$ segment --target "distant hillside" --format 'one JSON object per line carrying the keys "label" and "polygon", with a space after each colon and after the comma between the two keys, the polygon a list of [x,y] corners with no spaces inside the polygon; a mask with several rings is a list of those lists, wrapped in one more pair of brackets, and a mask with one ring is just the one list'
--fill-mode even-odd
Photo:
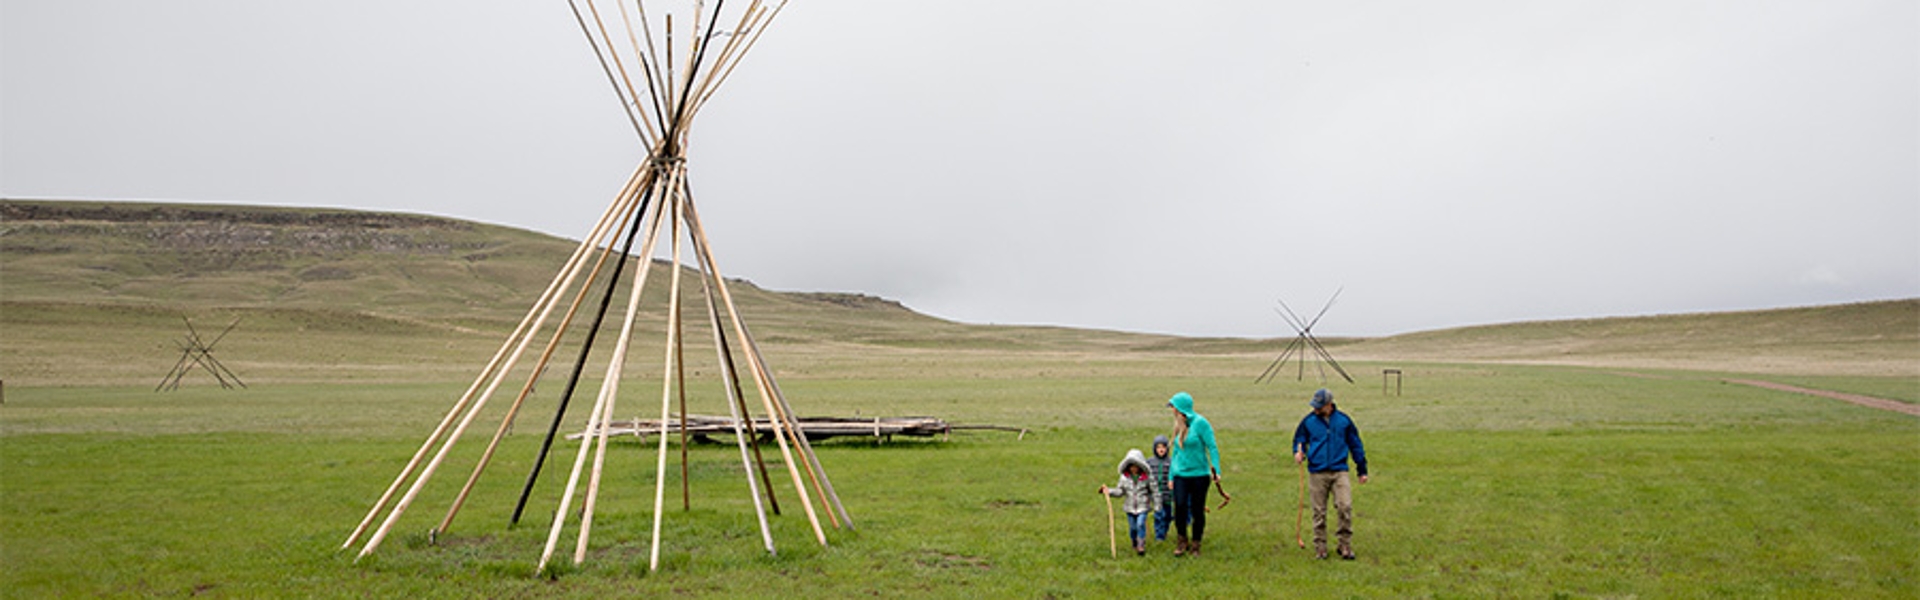
{"label": "distant hillside", "polygon": [[1756,311],[1514,323],[1424,332],[1368,340],[1348,348],[1354,356],[1401,360],[1483,362],[1487,361],[1756,372],[1920,376],[1920,298],[1877,302]]}
{"label": "distant hillside", "polygon": [[[0,200],[0,380],[64,384],[141,381],[166,371],[189,317],[203,330],[243,322],[226,346],[258,378],[286,381],[469,377],[525,313],[578,242],[516,229],[429,216],[325,209],[133,203]],[[1324,340],[1342,362],[1519,362],[1756,372],[1920,376],[1920,299],[1777,311],[1526,323],[1416,333],[1377,339]],[[1018,356],[1044,353],[1083,374],[1138,373],[1145,363],[1176,376],[1253,376],[1285,346],[1287,339],[1196,338],[1050,327],[969,325],[933,318],[886,299],[854,293],[784,293],[731,279],[735,297],[759,341],[782,352],[782,369],[821,377],[899,375],[943,368],[988,377],[1049,372]],[[638,323],[641,334],[657,340],[664,330],[668,267],[655,261]],[[711,342],[703,319],[692,318],[686,332],[692,355]],[[601,329],[616,332],[621,317],[616,307]],[[688,306],[700,306],[697,286],[686,286]],[[1210,370],[1194,371],[1199,356]]]}
{"label": "distant hillside", "polygon": [[[100,304],[197,310],[234,309],[315,310],[445,325],[513,327],[579,242],[517,229],[421,215],[278,207],[0,200],[0,261],[5,278],[0,301],[16,303]],[[916,313],[895,301],[857,293],[772,292],[739,278],[729,278],[738,302],[765,338],[918,347],[940,346],[1062,348],[1081,343],[1127,346],[1163,344],[1176,337],[1049,328],[963,325]],[[644,307],[664,306],[667,285],[648,285]],[[654,261],[651,281],[663,283],[670,272],[664,262]]]}
{"label": "distant hillside", "polygon": [[[395,363],[457,371],[472,370],[519,320],[579,243],[528,231],[429,216],[325,209],[133,203],[0,200],[0,319],[8,342],[0,351],[0,378],[31,381],[41,375],[64,382],[119,369],[141,373],[185,331],[183,316],[214,328],[244,318],[241,340],[276,336],[292,340],[254,354],[273,354],[317,374],[333,370],[365,374]],[[965,325],[922,315],[890,300],[853,293],[786,293],[764,290],[743,279],[730,279],[736,300],[761,342],[793,348],[827,348],[844,355],[849,347],[912,350],[1118,351],[1145,349],[1179,339],[1167,336],[1035,327]],[[644,335],[663,332],[669,267],[654,261],[638,327]],[[687,334],[694,346],[707,342],[703,319],[694,319]],[[618,305],[602,327],[609,334],[620,325]],[[700,306],[697,285],[682,290],[690,306]]]}

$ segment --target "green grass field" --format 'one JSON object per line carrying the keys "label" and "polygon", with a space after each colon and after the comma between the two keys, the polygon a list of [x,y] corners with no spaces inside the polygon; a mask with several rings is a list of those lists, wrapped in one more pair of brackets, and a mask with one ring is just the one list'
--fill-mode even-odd
{"label": "green grass field", "polygon": [[[778,557],[763,553],[736,448],[727,444],[690,447],[691,510],[679,507],[677,451],[668,471],[662,571],[646,571],[655,478],[653,445],[616,440],[586,563],[570,565],[571,528],[554,578],[532,575],[577,445],[558,443],[523,524],[506,523],[571,359],[554,365],[448,535],[427,540],[512,394],[503,390],[378,552],[360,563],[338,547],[498,345],[568,245],[547,237],[436,219],[280,209],[192,208],[147,219],[154,207],[7,202],[0,250],[0,597],[605,597],[611,595],[1049,597],[1756,597],[1913,598],[1920,594],[1920,418],[1809,396],[1725,383],[1725,378],[1756,379],[1920,403],[1920,300],[1745,313],[1502,325],[1339,342],[1332,348],[1359,382],[1331,386],[1365,432],[1374,481],[1356,488],[1358,562],[1316,561],[1293,545],[1297,471],[1282,458],[1315,381],[1251,382],[1286,340],[1196,339],[1054,328],[973,326],[931,319],[880,299],[842,294],[787,294],[741,285],[741,305],[801,415],[938,416],[953,422],[1030,428],[1023,440],[1003,431],[956,434],[951,440],[831,441],[818,450],[858,528],[829,532],[830,547],[815,545],[790,483],[776,470]],[[1165,398],[1189,390],[1219,430],[1232,505],[1211,516],[1205,557],[1175,560],[1161,543],[1146,557],[1108,558],[1102,485],[1121,456],[1171,427]],[[211,329],[242,319],[217,353],[252,387],[225,391],[197,371],[175,392],[152,391],[177,356],[183,316]],[[660,357],[656,346],[631,355],[617,417],[658,414]],[[692,413],[723,414],[704,328],[688,329]],[[1405,371],[1403,395],[1381,393],[1381,368]],[[568,421],[577,430],[597,382],[586,381]],[[658,344],[658,312],[640,338]]]}
{"label": "green grass field", "polygon": [[[1280,461],[1306,389],[1199,378],[1100,378],[799,380],[788,391],[808,414],[940,414],[961,422],[997,422],[1034,428],[1024,440],[999,432],[956,435],[951,441],[833,442],[819,450],[859,528],[831,534],[832,547],[814,546],[788,485],[776,484],[788,514],[775,520],[779,557],[762,554],[735,449],[730,444],[692,448],[693,511],[677,507],[678,468],[670,468],[663,571],[646,573],[654,458],[651,445],[623,442],[611,459],[589,560],[552,581],[531,577],[574,445],[560,444],[525,524],[509,530],[504,523],[552,402],[522,421],[450,535],[429,546],[422,533],[438,519],[478,448],[468,443],[373,558],[355,565],[337,546],[460,389],[452,384],[276,385],[229,393],[204,386],[167,394],[124,388],[12,389],[3,408],[5,588],[20,596],[171,595],[261,596],[408,595],[443,597],[699,592],[729,595],[895,593],[1087,597],[1192,590],[1215,596],[1286,593],[1372,597],[1555,596],[1912,597],[1920,533],[1920,419],[1817,399],[1696,379],[1647,379],[1576,368],[1435,366],[1416,370],[1405,396],[1381,396],[1377,387],[1342,386],[1343,405],[1365,428],[1375,481],[1357,489],[1359,562],[1318,562],[1292,545],[1296,474]],[[1145,558],[1107,558],[1104,505],[1092,489],[1109,481],[1118,456],[1166,428],[1162,395],[1191,389],[1220,429],[1232,505],[1212,517],[1206,557],[1174,560],[1160,544]]]}

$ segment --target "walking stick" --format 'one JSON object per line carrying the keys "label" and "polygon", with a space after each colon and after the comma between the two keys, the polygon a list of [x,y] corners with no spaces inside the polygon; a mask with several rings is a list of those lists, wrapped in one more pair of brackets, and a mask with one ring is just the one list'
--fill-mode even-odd
{"label": "walking stick", "polygon": [[1217,478],[1213,482],[1214,486],[1218,491],[1223,500],[1218,506],[1209,511],[1224,509],[1233,499],[1231,495],[1226,492],[1222,483]]}
{"label": "walking stick", "polygon": [[1109,533],[1110,547],[1110,553],[1112,557],[1117,559],[1117,535],[1115,532],[1115,519],[1113,510],[1112,497],[1106,494],[1103,488],[1101,496],[1106,500],[1107,515],[1108,519],[1107,532]]}
{"label": "walking stick", "polygon": [[1296,542],[1300,549],[1305,549],[1306,545],[1302,536],[1302,521],[1306,500],[1306,486],[1307,472],[1305,462],[1301,460],[1299,475],[1299,492],[1296,515]]}

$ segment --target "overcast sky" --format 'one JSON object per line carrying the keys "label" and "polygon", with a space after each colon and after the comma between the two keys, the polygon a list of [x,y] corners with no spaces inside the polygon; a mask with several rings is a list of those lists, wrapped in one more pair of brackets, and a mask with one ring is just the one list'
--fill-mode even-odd
{"label": "overcast sky", "polygon": [[[1920,296],[1920,4],[1911,0],[1434,2],[1346,1],[793,0],[697,121],[689,157],[698,201],[724,271],[774,289],[868,292],[924,312],[965,322],[1047,324],[1196,335],[1291,336],[1273,309],[1279,299],[1306,313],[1345,288],[1316,331],[1324,335],[1379,335],[1492,322],[1780,307]],[[20,198],[130,199],[339,207],[425,213],[517,226],[579,239],[643,155],[566,3],[340,0],[323,2],[0,0],[0,196]]]}

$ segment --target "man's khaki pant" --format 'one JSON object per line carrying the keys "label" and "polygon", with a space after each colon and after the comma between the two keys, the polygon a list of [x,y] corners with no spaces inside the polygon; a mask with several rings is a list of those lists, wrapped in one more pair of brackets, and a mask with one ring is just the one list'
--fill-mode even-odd
{"label": "man's khaki pant", "polygon": [[1316,552],[1323,553],[1327,550],[1327,502],[1330,491],[1339,519],[1337,533],[1340,548],[1350,548],[1352,529],[1351,489],[1347,471],[1328,471],[1310,473],[1310,489],[1313,517],[1314,544]]}

